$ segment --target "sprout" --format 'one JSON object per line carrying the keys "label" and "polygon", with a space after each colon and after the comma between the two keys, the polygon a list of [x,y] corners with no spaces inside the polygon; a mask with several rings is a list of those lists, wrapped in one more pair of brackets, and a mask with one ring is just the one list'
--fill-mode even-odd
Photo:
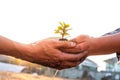
{"label": "sprout", "polygon": [[61,40],[64,40],[65,38],[65,36],[71,35],[67,32],[70,30],[71,30],[70,25],[65,23],[66,22],[59,22],[60,26],[59,25],[55,31],[55,34],[60,34],[61,36]]}

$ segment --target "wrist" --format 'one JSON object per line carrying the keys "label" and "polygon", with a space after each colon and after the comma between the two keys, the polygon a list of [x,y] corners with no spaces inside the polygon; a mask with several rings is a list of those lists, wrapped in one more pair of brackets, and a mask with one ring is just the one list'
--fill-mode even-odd
{"label": "wrist", "polygon": [[92,39],[91,42],[89,50],[89,55],[103,55],[110,54],[116,52],[118,47],[115,46],[114,38],[112,38],[109,36],[102,36],[104,37],[94,38]]}
{"label": "wrist", "polygon": [[101,45],[100,44],[98,40],[100,39],[94,37],[90,37],[90,38],[89,42],[90,40],[89,45],[88,53],[89,51],[88,56],[97,55],[98,50]]}
{"label": "wrist", "polygon": [[15,52],[17,52],[12,55],[17,58],[18,58],[32,62],[33,62],[33,60],[32,56],[34,52],[33,53],[32,46],[29,44],[24,44],[16,42],[12,43],[14,44]]}

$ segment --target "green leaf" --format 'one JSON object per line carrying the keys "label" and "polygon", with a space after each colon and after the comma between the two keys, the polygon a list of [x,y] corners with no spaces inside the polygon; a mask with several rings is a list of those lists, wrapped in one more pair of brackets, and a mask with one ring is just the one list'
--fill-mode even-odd
{"label": "green leaf", "polygon": [[62,30],[63,29],[62,26],[58,26],[58,30]]}
{"label": "green leaf", "polygon": [[55,30],[55,32],[57,35],[60,31],[59,30]]}
{"label": "green leaf", "polygon": [[71,30],[70,25],[65,23],[66,22],[59,22],[60,26],[59,25],[55,31],[56,34],[60,34],[62,38],[63,38],[68,35],[71,35],[67,32],[70,30]]}
{"label": "green leaf", "polygon": [[69,28],[71,26],[69,24],[65,24],[65,28]]}
{"label": "green leaf", "polygon": [[60,25],[63,26],[64,26],[64,23],[63,22],[59,22]]}

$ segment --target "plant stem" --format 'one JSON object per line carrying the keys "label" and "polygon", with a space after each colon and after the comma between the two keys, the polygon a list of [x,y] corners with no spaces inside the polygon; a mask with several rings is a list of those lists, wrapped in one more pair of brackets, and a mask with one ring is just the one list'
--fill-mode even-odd
{"label": "plant stem", "polygon": [[54,80],[54,79],[57,74],[59,70],[56,70],[54,76],[53,74],[52,80]]}

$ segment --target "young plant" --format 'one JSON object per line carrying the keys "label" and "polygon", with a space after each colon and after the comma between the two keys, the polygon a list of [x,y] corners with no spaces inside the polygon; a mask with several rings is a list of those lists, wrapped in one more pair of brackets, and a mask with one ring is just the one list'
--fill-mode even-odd
{"label": "young plant", "polygon": [[[68,40],[64,37],[70,35],[68,32],[70,29],[71,31],[70,25],[65,23],[66,22],[59,22],[60,25],[56,28],[58,29],[55,29],[55,34],[60,34],[61,36],[62,37],[58,40],[65,41],[66,41]],[[54,78],[57,74],[59,70],[56,70],[54,75],[52,79],[53,80],[54,80]]]}
{"label": "young plant", "polygon": [[55,34],[60,34],[61,36],[62,37],[58,40],[68,40],[64,37],[70,35],[68,32],[70,29],[71,31],[70,25],[65,23],[66,22],[59,22],[60,25],[59,25],[55,31]]}

